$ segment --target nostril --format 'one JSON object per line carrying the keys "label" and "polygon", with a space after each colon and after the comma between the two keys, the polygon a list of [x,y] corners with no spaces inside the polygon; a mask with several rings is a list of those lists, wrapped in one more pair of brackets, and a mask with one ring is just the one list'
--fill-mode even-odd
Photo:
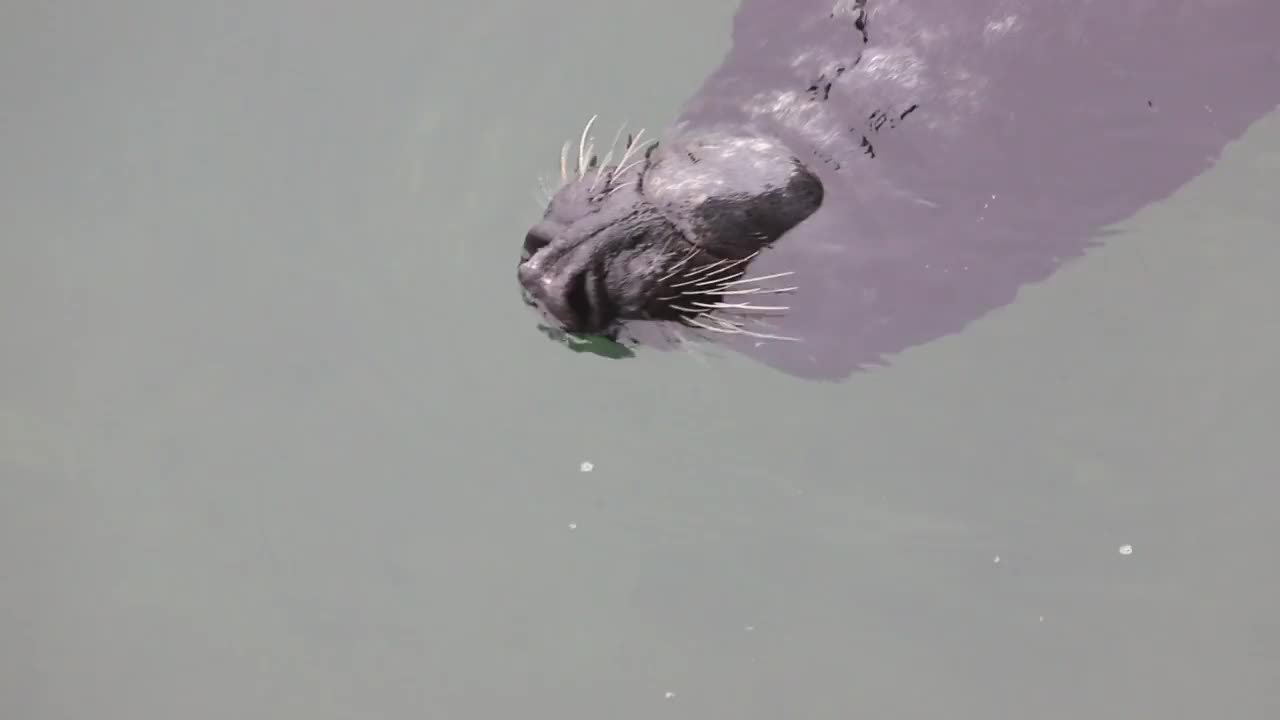
{"label": "nostril", "polygon": [[540,250],[550,245],[551,241],[549,237],[535,228],[526,235],[523,246],[524,259],[530,258]]}

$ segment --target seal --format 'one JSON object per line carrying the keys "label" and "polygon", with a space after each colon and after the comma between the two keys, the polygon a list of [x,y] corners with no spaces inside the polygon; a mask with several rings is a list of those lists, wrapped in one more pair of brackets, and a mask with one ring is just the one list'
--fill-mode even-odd
{"label": "seal", "polygon": [[778,369],[809,379],[839,380],[914,346],[960,330],[1114,233],[1108,229],[1210,168],[1225,146],[1280,103],[1280,47],[1271,36],[1280,23],[1280,3],[1261,0],[837,0],[744,0],[735,16],[732,49],[657,142],[617,135],[603,161],[595,152],[591,123],[561,151],[561,185],[525,238],[517,273],[525,301],[543,311],[555,336],[596,336],[631,345],[672,348],[692,339],[717,341]]}

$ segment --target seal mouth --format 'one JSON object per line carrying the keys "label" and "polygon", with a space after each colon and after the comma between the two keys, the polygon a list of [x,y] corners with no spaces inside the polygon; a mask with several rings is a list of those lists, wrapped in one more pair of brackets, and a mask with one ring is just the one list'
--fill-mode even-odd
{"label": "seal mouth", "polygon": [[558,325],[568,333],[603,333],[613,322],[618,310],[609,295],[604,272],[594,267],[587,267],[573,272],[561,274],[545,272],[538,264],[535,251],[520,264],[517,273],[525,303],[539,310],[547,320]]}
{"label": "seal mouth", "polygon": [[566,298],[566,302],[569,312],[577,322],[577,328],[584,332],[593,332],[602,331],[610,324],[606,319],[616,314],[603,279],[603,273],[587,270],[574,278],[571,282]]}
{"label": "seal mouth", "polygon": [[609,302],[607,293],[600,279],[601,274],[591,270],[586,270],[572,276],[557,292],[559,300],[555,301],[548,297],[542,304],[546,312],[567,331],[578,333],[596,333],[604,330],[607,325]]}

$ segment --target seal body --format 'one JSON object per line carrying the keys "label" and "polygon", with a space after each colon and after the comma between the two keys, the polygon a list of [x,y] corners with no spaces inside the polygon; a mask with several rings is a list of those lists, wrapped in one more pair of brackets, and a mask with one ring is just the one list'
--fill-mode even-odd
{"label": "seal body", "polygon": [[[619,224],[586,203],[572,208],[562,202],[565,228],[588,217],[626,241],[625,248],[598,243],[599,231],[527,246],[520,279],[532,296],[563,301],[567,292],[552,286],[576,274],[551,258],[573,252],[595,285],[579,308],[596,317],[579,330],[610,333],[647,346],[672,347],[685,332],[722,343],[787,372],[809,378],[837,380],[911,346],[957,331],[1101,241],[1109,227],[1173,191],[1212,165],[1225,145],[1280,102],[1279,4],[1264,0],[839,0],[744,0],[734,20],[733,48],[628,178],[597,167],[611,193],[595,205],[615,215],[644,208],[651,221]],[[565,199],[583,191],[575,180],[560,191]],[[628,268],[651,282],[629,282]],[[776,278],[785,285],[768,285],[754,278]]]}

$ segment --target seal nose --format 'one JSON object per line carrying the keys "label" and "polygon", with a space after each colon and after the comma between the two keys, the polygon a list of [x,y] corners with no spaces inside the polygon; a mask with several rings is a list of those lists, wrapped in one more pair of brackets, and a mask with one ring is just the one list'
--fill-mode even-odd
{"label": "seal nose", "polygon": [[536,255],[519,265],[517,273],[519,281],[534,301],[538,304],[565,329],[571,331],[584,329],[589,316],[589,309],[575,307],[575,298],[579,293],[575,293],[574,288],[583,285],[578,275],[561,276],[554,272],[549,272],[542,267]]}

